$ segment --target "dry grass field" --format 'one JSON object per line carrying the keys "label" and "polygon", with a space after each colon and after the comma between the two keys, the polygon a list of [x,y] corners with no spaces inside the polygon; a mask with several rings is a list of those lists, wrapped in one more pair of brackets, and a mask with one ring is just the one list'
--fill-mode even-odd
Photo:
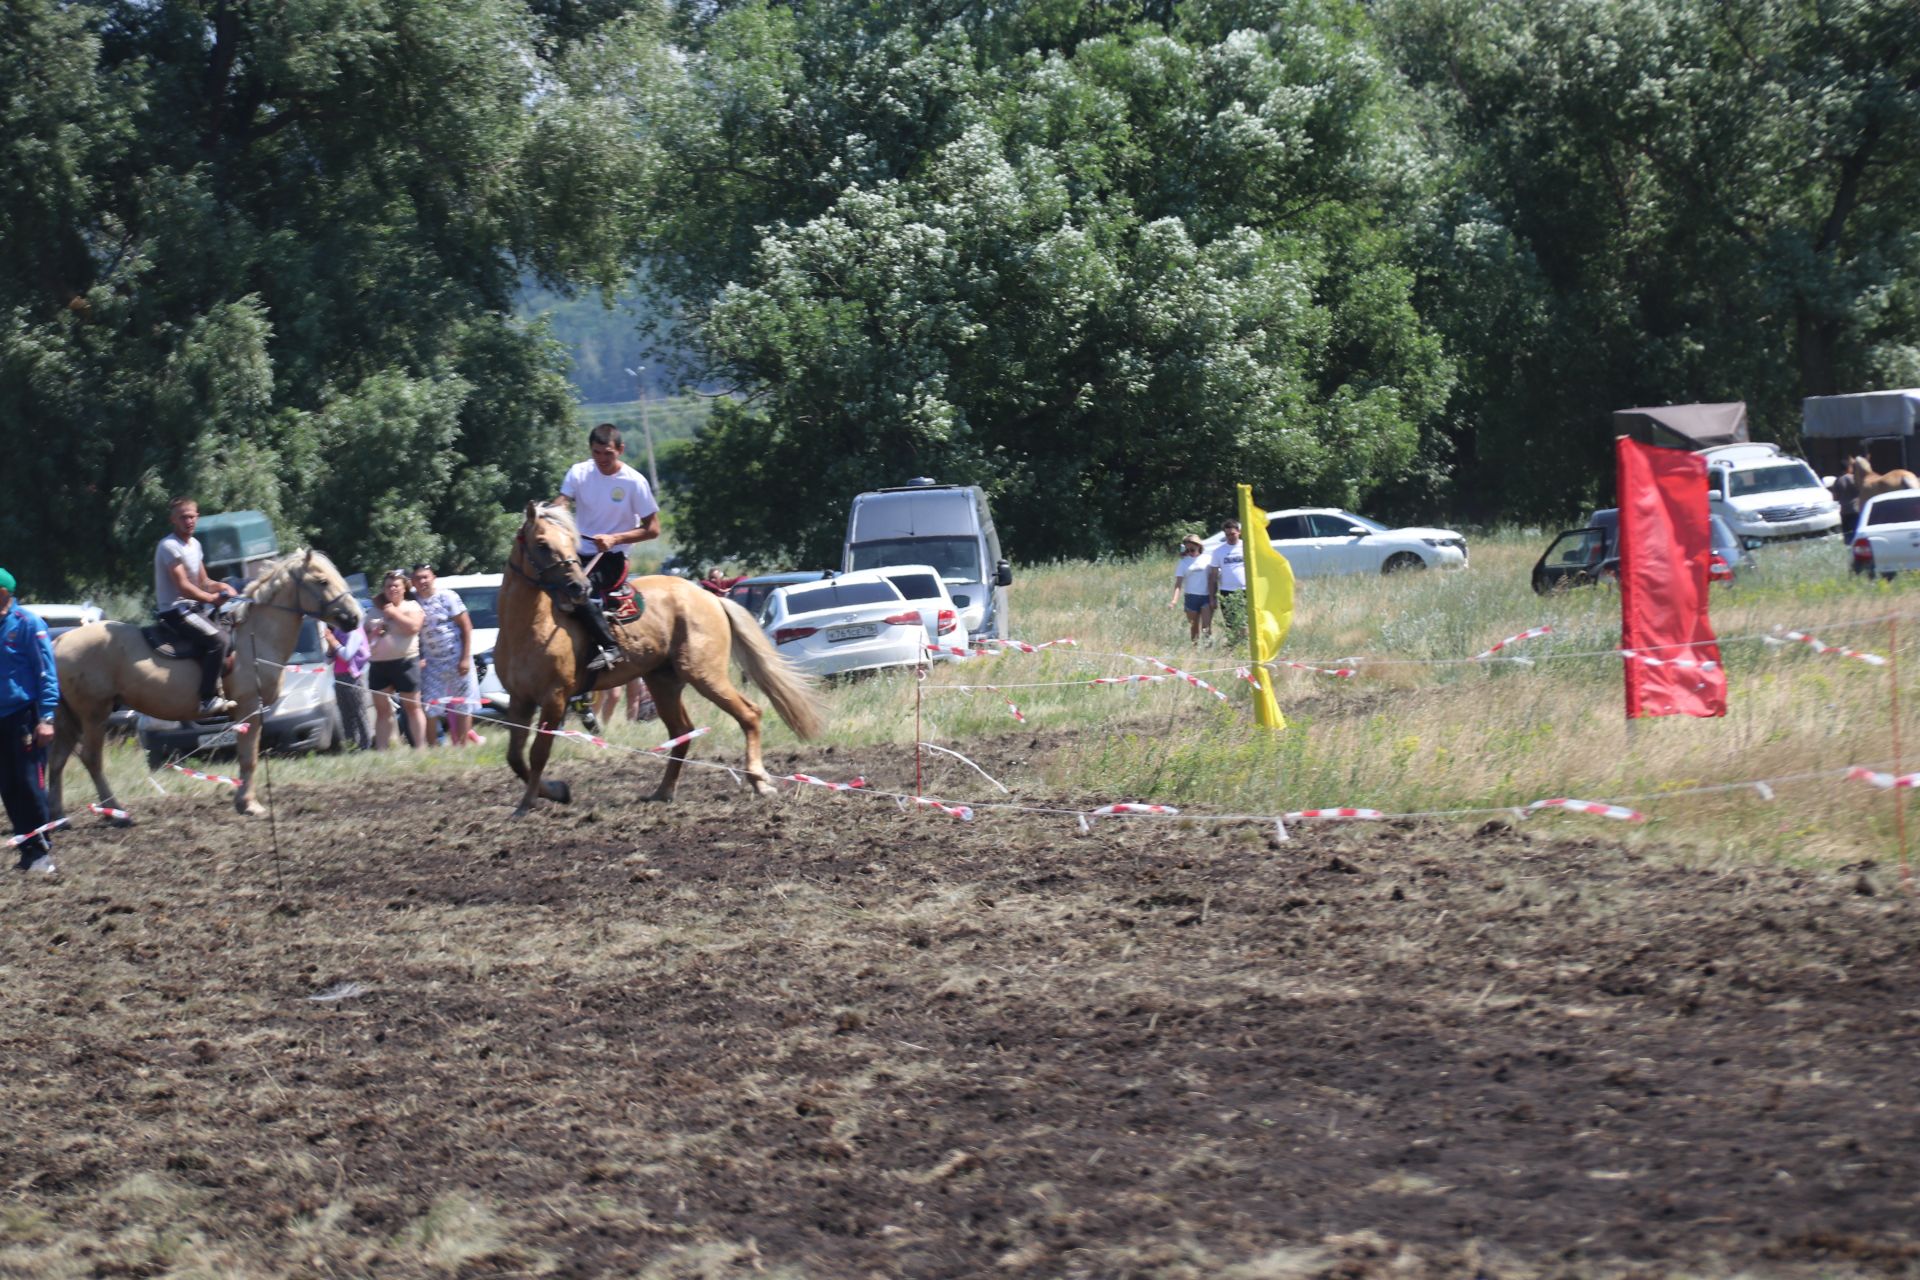
{"label": "dry grass field", "polygon": [[[1012,688],[1116,669],[1111,653],[1180,654],[1156,565],[1058,567],[1024,580],[1024,636],[1076,635],[1082,648],[940,668],[921,697],[920,727],[1008,788],[941,754],[923,760],[926,792],[980,805],[975,822],[808,787],[755,803],[720,770],[693,770],[673,807],[640,804],[658,763],[565,743],[557,753],[578,800],[517,823],[499,752],[274,763],[271,824],[235,819],[220,788],[163,775],[157,796],[131,750],[114,761],[136,828],[81,823],[61,838],[62,875],[2,890],[0,1275],[43,1277],[641,1276],[940,1277],[1912,1276],[1920,1273],[1920,917],[1900,875],[1893,799],[1836,777],[1840,765],[1891,763],[1888,670],[1792,646],[1728,645],[1735,704],[1725,722],[1650,725],[1628,743],[1618,722],[1618,660],[1551,655],[1605,647],[1606,597],[1533,598],[1507,581],[1528,557],[1519,539],[1489,547],[1463,576],[1304,588],[1293,654],[1452,659],[1540,621],[1557,627],[1532,668],[1404,667],[1345,681],[1289,676],[1289,733],[1265,736],[1188,686]],[[913,682],[872,680],[834,690],[828,742],[775,737],[774,768],[913,788]],[[1902,607],[1905,585],[1826,584],[1818,560],[1785,558],[1726,601],[1723,634],[1822,626],[1852,644]],[[1494,809],[1552,793],[1615,799],[1641,789],[1650,823],[1497,813],[1338,826],[1235,820],[1312,804]],[[1071,812],[1116,799],[1178,802],[1182,819],[1076,821]],[[956,691],[992,671],[1029,718],[1016,724],[998,695]],[[1773,796],[1690,788],[1794,774]],[[730,725],[695,745],[705,761],[738,761]]]}

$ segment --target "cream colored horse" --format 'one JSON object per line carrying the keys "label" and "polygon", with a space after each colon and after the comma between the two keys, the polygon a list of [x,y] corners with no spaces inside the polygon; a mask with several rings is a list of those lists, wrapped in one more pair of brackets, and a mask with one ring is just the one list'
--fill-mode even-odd
{"label": "cream colored horse", "polygon": [[[74,628],[54,644],[61,694],[49,771],[49,799],[55,816],[63,816],[62,775],[69,758],[76,750],[94,782],[103,806],[119,808],[103,771],[102,752],[107,721],[116,697],[133,709],[160,719],[191,720],[197,713],[200,670],[197,660],[157,658],[136,625],[113,622]],[[294,651],[302,619],[310,615],[345,629],[359,625],[360,610],[344,580],[324,553],[301,549],[267,567],[241,594],[253,602],[233,632],[235,664],[225,679],[226,695],[238,704],[232,722],[252,728],[235,739],[241,782],[233,802],[238,813],[258,815],[266,811],[251,795],[251,782],[260,744],[259,723],[253,713],[279,696],[282,667]]]}
{"label": "cream colored horse", "polygon": [[[1849,470],[1857,485],[1861,502],[1884,493],[1907,489],[1920,489],[1920,478],[1911,471],[1904,469],[1895,469],[1885,473],[1877,473],[1872,470],[1869,460],[1863,456],[1856,456],[1849,460]],[[1843,536],[1847,536],[1847,531],[1843,531]]]}
{"label": "cream colored horse", "polygon": [[[808,679],[781,657],[746,610],[685,580],[669,576],[648,576],[632,582],[646,604],[641,617],[612,627],[626,657],[583,686],[584,665],[594,652],[583,626],[556,605],[557,597],[571,607],[586,599],[587,582],[576,554],[577,531],[565,505],[529,503],[508,564],[498,602],[499,627],[495,650],[496,672],[511,696],[508,763],[527,786],[514,816],[524,816],[538,797],[568,803],[571,793],[566,783],[542,781],[553,736],[536,734],[529,764],[524,747],[536,714],[543,728],[561,728],[570,695],[579,692],[617,687],[643,677],[670,736],[678,737],[695,727],[681,696],[689,684],[738,722],[746,739],[746,774],[757,793],[774,791],[761,759],[761,711],[730,682],[729,659],[736,656],[752,682],[765,691],[783,720],[803,738],[817,734],[822,722]],[[689,745],[675,746],[652,800],[671,800]]]}

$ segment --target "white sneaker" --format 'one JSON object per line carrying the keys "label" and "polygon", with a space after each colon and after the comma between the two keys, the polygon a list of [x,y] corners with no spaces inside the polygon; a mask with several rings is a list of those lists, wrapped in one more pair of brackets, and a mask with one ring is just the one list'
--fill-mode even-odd
{"label": "white sneaker", "polygon": [[56,866],[50,854],[43,853],[26,867],[23,869],[29,874],[42,874],[51,875],[56,873]]}

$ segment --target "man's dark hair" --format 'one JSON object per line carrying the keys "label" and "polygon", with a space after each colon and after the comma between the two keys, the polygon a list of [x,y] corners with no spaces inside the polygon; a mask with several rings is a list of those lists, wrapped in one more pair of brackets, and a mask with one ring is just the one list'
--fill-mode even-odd
{"label": "man's dark hair", "polygon": [[1228,519],[1223,524],[1223,530],[1229,528],[1237,530],[1241,528],[1240,523],[1234,519]]}
{"label": "man's dark hair", "polygon": [[623,437],[618,427],[609,422],[603,422],[592,429],[589,435],[590,447],[610,447],[619,448],[623,446]]}

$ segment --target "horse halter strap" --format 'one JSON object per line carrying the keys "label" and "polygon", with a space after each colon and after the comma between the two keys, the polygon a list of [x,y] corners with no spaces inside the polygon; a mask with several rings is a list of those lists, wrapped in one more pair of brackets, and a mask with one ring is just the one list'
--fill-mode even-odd
{"label": "horse halter strap", "polygon": [[[550,579],[550,575],[556,570],[564,571],[568,566],[579,567],[580,562],[576,554],[555,557],[543,566],[538,566],[536,573],[531,574],[510,560],[509,565],[515,572],[538,587],[549,592],[559,591],[564,584]],[[529,562],[533,561],[533,552],[523,533],[516,537],[516,544]],[[540,516],[536,519],[562,527],[549,517]]]}
{"label": "horse halter strap", "polygon": [[351,597],[351,589],[346,589],[324,600],[317,608],[310,610],[305,607],[301,594],[308,587],[305,579],[289,569],[288,576],[295,585],[295,606],[288,606],[265,600],[255,600],[251,603],[295,613],[303,617],[324,618],[328,611],[341,601]]}

